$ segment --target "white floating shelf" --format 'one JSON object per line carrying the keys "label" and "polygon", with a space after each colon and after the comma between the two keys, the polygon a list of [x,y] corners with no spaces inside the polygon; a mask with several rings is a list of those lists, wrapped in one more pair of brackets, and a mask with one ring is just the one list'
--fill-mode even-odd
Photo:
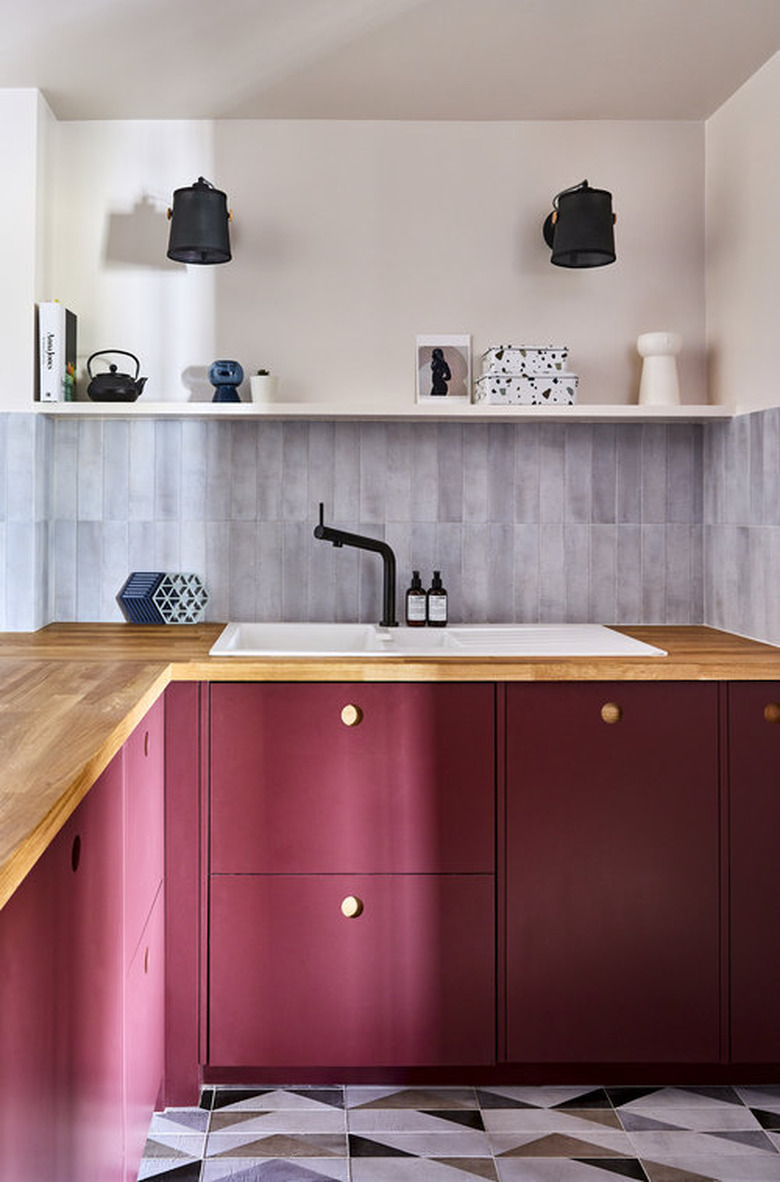
{"label": "white floating shelf", "polygon": [[140,400],[133,403],[34,403],[35,412],[53,416],[122,418],[131,419],[142,417],[167,418],[242,419],[246,418],[271,420],[418,421],[486,422],[493,421],[555,422],[654,422],[697,421],[732,418],[736,412],[731,407],[706,405],[682,405],[670,407],[608,404],[579,404],[572,406],[499,406],[480,404],[453,404],[441,406],[424,403],[391,408],[341,403],[209,403],[172,401],[150,402]]}

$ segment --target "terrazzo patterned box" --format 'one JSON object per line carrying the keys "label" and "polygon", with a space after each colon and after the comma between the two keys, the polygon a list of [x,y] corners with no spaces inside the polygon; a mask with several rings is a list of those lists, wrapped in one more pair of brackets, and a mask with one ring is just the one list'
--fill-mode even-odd
{"label": "terrazzo patterned box", "polygon": [[516,375],[486,374],[475,380],[474,401],[497,405],[511,404],[522,405],[570,405],[576,402],[578,376],[574,374],[561,373],[553,376],[548,374],[540,375],[532,374]]}
{"label": "terrazzo patterned box", "polygon": [[523,346],[502,345],[489,348],[482,356],[482,375],[534,375],[564,373],[569,348],[565,346]]}

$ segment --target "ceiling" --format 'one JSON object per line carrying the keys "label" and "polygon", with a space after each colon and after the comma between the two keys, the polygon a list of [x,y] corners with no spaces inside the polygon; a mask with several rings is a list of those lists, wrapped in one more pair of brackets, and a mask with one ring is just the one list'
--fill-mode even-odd
{"label": "ceiling", "polygon": [[780,0],[21,0],[6,0],[0,56],[0,87],[39,87],[60,119],[166,118],[495,119],[705,119],[780,47]]}

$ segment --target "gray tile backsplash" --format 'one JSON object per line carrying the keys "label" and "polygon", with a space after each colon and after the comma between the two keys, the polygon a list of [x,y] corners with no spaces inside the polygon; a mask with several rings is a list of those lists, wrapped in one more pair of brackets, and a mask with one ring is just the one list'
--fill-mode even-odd
{"label": "gray tile backsplash", "polygon": [[33,629],[50,620],[120,620],[115,594],[132,569],[194,570],[204,577],[211,596],[208,618],[375,619],[381,598],[381,565],[375,556],[329,546],[311,537],[320,499],[330,522],[386,538],[397,552],[399,602],[413,567],[443,570],[452,620],[702,622],[780,641],[780,608],[773,593],[780,574],[780,412],[779,408],[714,424],[355,423],[180,420],[68,420],[21,414],[0,414],[0,621],[4,629]]}

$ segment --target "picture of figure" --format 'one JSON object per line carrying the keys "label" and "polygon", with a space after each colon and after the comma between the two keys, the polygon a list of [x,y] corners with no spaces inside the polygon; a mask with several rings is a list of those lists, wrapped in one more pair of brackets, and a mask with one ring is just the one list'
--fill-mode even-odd
{"label": "picture of figure", "polygon": [[451,379],[451,371],[441,347],[434,347],[432,353],[432,358],[430,363],[432,384],[431,391],[431,396],[446,396],[448,392],[447,384]]}
{"label": "picture of figure", "polygon": [[434,402],[441,406],[455,402],[469,402],[471,398],[471,339],[469,335],[451,335],[417,335],[416,402]]}

